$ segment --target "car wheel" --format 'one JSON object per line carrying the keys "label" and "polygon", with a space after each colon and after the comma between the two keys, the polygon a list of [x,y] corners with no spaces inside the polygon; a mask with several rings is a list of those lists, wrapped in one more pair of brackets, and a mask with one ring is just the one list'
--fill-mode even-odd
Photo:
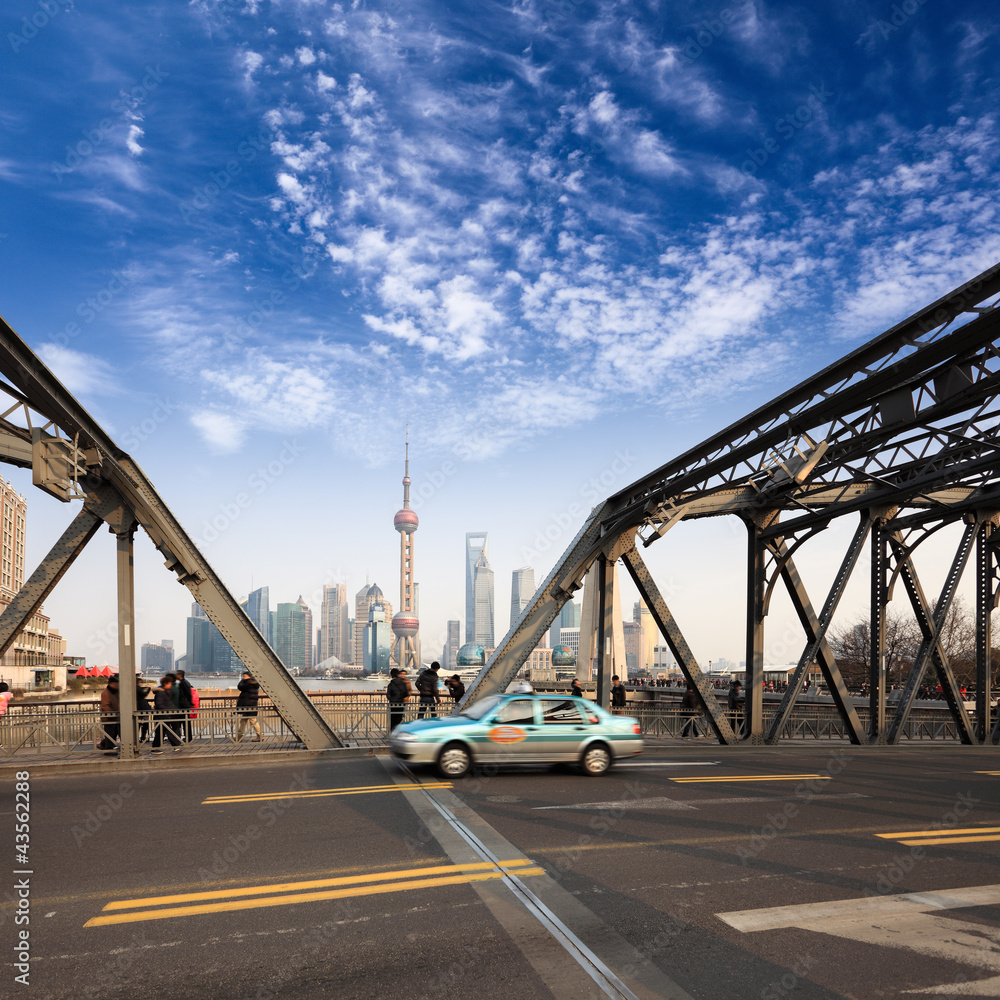
{"label": "car wheel", "polygon": [[597,776],[606,772],[611,765],[611,756],[608,748],[604,744],[596,743],[589,746],[584,750],[581,760],[581,765],[584,773],[593,776]]}
{"label": "car wheel", "polygon": [[445,778],[452,779],[457,779],[466,775],[471,767],[471,757],[467,748],[459,743],[450,743],[445,746],[438,759],[437,766],[440,775]]}

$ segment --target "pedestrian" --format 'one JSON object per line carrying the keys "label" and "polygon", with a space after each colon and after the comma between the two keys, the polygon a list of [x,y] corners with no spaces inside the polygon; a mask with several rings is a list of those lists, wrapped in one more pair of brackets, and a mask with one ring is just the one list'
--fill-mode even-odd
{"label": "pedestrian", "polygon": [[734,680],[730,686],[727,698],[727,705],[730,716],[730,722],[733,729],[734,733],[738,732],[739,724],[739,714],[741,705],[743,701],[742,690],[742,683],[738,680]]}
{"label": "pedestrian", "polygon": [[159,754],[163,752],[161,748],[163,737],[167,738],[176,753],[181,749],[180,742],[174,729],[173,721],[175,717],[172,711],[174,706],[171,690],[176,676],[170,673],[162,678],[160,684],[153,691],[155,715],[154,720],[154,734],[150,753]]}
{"label": "pedestrian", "polygon": [[[7,682],[0,682],[0,720],[6,715],[9,702],[12,700],[13,696],[9,689]],[[2,741],[0,741],[0,747],[3,746]]]}
{"label": "pedestrian", "polygon": [[[152,708],[149,697],[153,689],[143,683],[141,676],[137,674],[136,681],[136,709],[137,713],[149,713]],[[139,716],[138,735],[140,744],[148,740],[150,725],[148,714]]]}
{"label": "pedestrian", "polygon": [[700,714],[700,707],[696,697],[693,685],[689,684],[681,702],[682,713],[686,715],[686,721],[682,727],[680,735],[684,738],[690,735],[696,736],[700,735],[698,728],[698,718]]}
{"label": "pedestrian", "polygon": [[183,720],[180,725],[180,735],[186,742],[190,742],[192,738],[192,731],[190,719],[190,712],[195,707],[192,684],[185,679],[185,671],[181,669],[175,671],[177,679],[176,686],[178,690],[178,706],[183,712]]}
{"label": "pedestrian", "polygon": [[245,729],[252,727],[256,734],[252,741],[261,742],[261,732],[257,718],[257,710],[259,698],[259,684],[253,677],[249,670],[244,670],[241,681],[237,685],[239,693],[236,704],[240,719],[236,738],[237,742],[241,741]]}
{"label": "pedestrian", "polygon": [[465,694],[465,687],[459,676],[456,674],[450,678],[450,689],[452,697],[455,703],[458,703]]}
{"label": "pedestrian", "polygon": [[417,679],[417,688],[419,696],[418,720],[425,717],[432,718],[437,718],[437,711],[436,707],[440,700],[438,672],[440,664],[435,660],[428,668],[421,672]]}
{"label": "pedestrian", "polygon": [[618,674],[612,677],[613,684],[611,690],[611,702],[612,708],[624,708],[626,705],[626,691],[624,685],[621,683]]}
{"label": "pedestrian", "polygon": [[571,683],[571,696],[576,697],[583,697],[584,693],[580,679],[574,676]]}
{"label": "pedestrian", "polygon": [[[393,667],[390,672],[390,680],[386,689],[386,695],[389,705],[389,732],[391,733],[403,720],[405,712],[405,705],[410,692],[409,684],[405,679],[405,672]],[[403,678],[399,675],[403,673]]]}
{"label": "pedestrian", "polygon": [[99,749],[105,752],[112,752],[116,749],[120,736],[120,700],[119,679],[118,675],[113,675],[109,679],[106,687],[100,696],[101,718],[102,728],[105,734],[99,744]]}

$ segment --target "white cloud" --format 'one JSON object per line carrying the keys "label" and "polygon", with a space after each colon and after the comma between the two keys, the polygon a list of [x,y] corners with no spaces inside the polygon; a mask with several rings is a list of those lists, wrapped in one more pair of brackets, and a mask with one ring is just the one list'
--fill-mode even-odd
{"label": "white cloud", "polygon": [[191,415],[190,420],[211,450],[220,453],[228,453],[238,451],[244,442],[246,435],[245,423],[228,414],[215,410],[202,410]]}
{"label": "white cloud", "polygon": [[145,149],[140,145],[139,140],[144,136],[144,130],[136,124],[131,124],[129,128],[126,140],[126,146],[129,152],[133,157],[141,155]]}
{"label": "white cloud", "polygon": [[38,349],[39,357],[53,372],[72,394],[81,396],[118,394],[117,381],[114,371],[109,364],[100,358],[53,343],[43,343]]}

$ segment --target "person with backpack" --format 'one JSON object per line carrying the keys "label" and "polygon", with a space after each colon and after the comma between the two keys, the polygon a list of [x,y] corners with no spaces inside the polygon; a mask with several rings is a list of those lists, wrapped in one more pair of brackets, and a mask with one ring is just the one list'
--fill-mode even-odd
{"label": "person with backpack", "polygon": [[185,670],[175,670],[177,680],[175,685],[178,691],[178,707],[184,711],[183,722],[179,725],[181,738],[188,742],[192,740],[192,731],[190,710],[194,707],[193,686],[185,679]]}
{"label": "person with backpack", "polygon": [[386,695],[389,705],[389,732],[391,733],[403,720],[405,712],[405,704],[411,692],[410,686],[405,676],[405,671],[393,667],[390,672],[390,680],[386,689]]}
{"label": "person with backpack", "polygon": [[428,668],[421,672],[417,679],[417,687],[419,695],[419,702],[418,719],[427,718],[437,718],[436,707],[440,700],[437,671],[441,668],[438,662],[434,660]]}
{"label": "person with backpack", "polygon": [[236,703],[239,722],[236,737],[236,742],[241,742],[245,729],[252,727],[256,734],[253,741],[260,742],[262,738],[257,716],[258,712],[259,690],[260,685],[253,677],[249,670],[244,670],[242,678],[238,685],[239,695]]}

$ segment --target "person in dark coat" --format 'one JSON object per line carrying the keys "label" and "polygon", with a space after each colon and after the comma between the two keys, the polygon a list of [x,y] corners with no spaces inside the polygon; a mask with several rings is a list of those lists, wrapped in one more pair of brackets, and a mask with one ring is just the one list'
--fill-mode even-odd
{"label": "person in dark coat", "polygon": [[686,719],[679,735],[684,738],[690,735],[699,736],[697,720],[700,713],[697,698],[693,686],[689,684],[681,702],[682,714],[686,715]]}
{"label": "person in dark coat", "polygon": [[163,752],[161,747],[163,736],[167,738],[176,753],[180,748],[180,741],[174,729],[174,704],[171,692],[175,678],[173,674],[167,674],[162,678],[159,686],[153,690],[154,704],[154,709],[156,713],[154,737],[152,743],[151,753],[158,754]]}
{"label": "person in dark coat", "polygon": [[[146,713],[152,710],[150,699],[152,688],[142,683],[142,676],[136,675],[136,712],[141,713]],[[144,717],[139,720],[138,735],[140,744],[149,740],[149,720]]]}
{"label": "person in dark coat", "polygon": [[100,749],[106,752],[112,752],[120,738],[120,701],[119,678],[117,674],[109,678],[107,685],[100,697],[102,727],[106,735],[100,740]]}
{"label": "person in dark coat", "polygon": [[261,741],[261,732],[257,717],[257,709],[259,697],[259,684],[248,669],[243,672],[243,677],[237,686],[240,693],[236,703],[238,713],[240,717],[236,738],[237,742],[241,741],[245,728],[252,727],[256,734],[252,741],[257,742]]}
{"label": "person in dark coat", "polygon": [[426,716],[430,718],[437,718],[437,712],[436,707],[440,700],[438,676],[440,665],[436,660],[427,669],[420,673],[417,679],[417,689],[420,695],[419,700],[418,720]]}
{"label": "person in dark coat", "polygon": [[624,708],[626,705],[626,690],[617,674],[612,677],[613,684],[611,690],[611,702],[612,708]]}
{"label": "person in dark coat", "polygon": [[390,680],[386,689],[386,696],[389,703],[389,732],[391,733],[403,720],[405,712],[405,705],[410,693],[410,686],[405,677],[405,672],[393,667],[390,672]]}
{"label": "person in dark coat", "polygon": [[191,683],[185,680],[185,670],[179,670],[175,671],[177,678],[176,686],[178,691],[178,706],[184,713],[180,734],[185,741],[190,742],[192,738],[192,732],[190,718],[190,711],[194,708],[194,703]]}
{"label": "person in dark coat", "polygon": [[744,704],[744,698],[742,690],[742,684],[738,679],[731,683],[728,693],[727,700],[727,706],[730,718],[730,723],[734,731],[738,733],[739,729],[741,711]]}
{"label": "person in dark coat", "polygon": [[584,692],[579,678],[574,677],[571,683],[571,695],[575,697],[584,697]]}
{"label": "person in dark coat", "polygon": [[456,674],[451,677],[447,683],[452,697],[455,703],[458,703],[465,694],[465,687],[459,676]]}

